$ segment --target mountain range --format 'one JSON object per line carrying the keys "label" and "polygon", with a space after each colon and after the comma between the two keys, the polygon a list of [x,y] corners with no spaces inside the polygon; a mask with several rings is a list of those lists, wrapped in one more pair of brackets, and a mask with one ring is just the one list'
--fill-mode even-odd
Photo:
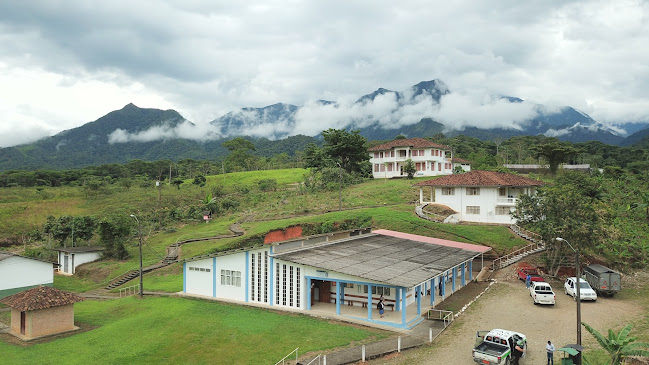
{"label": "mountain range", "polygon": [[[527,102],[515,97],[503,96],[483,102],[484,114],[467,114],[458,97],[440,80],[423,81],[403,91],[394,91],[382,88],[354,100],[343,102],[320,100],[300,106],[280,103],[260,108],[245,108],[228,113],[209,123],[209,129],[199,128],[175,111],[144,108],[129,104],[85,125],[61,132],[33,143],[0,149],[0,170],[18,169],[71,168],[110,163],[125,163],[133,159],[151,160],[212,159],[226,155],[228,151],[220,145],[225,140],[240,136],[249,138],[255,143],[257,154],[269,156],[285,152],[289,154],[303,150],[307,144],[321,142],[320,132],[328,128],[358,129],[368,140],[390,140],[400,134],[409,137],[423,137],[443,133],[449,137],[461,134],[485,140],[523,135],[543,134],[572,142],[581,142],[594,140],[613,145],[649,145],[649,124],[631,124],[608,127],[571,107],[551,108]],[[488,117],[495,110],[502,113],[503,118]],[[454,109],[450,107],[459,102],[461,107]]]}

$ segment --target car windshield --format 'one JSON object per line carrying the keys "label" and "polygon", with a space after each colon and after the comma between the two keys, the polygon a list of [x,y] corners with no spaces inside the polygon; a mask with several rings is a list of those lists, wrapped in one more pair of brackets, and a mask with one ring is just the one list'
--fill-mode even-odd
{"label": "car windshield", "polygon": [[583,289],[590,289],[590,287],[588,283],[586,282],[580,282],[580,288]]}

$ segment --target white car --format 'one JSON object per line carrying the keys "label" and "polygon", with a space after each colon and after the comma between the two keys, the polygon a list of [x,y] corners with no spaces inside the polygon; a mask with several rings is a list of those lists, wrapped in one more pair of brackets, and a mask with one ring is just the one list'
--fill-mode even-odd
{"label": "white car", "polygon": [[[597,301],[597,294],[584,279],[579,279],[580,287],[580,300],[583,301],[588,300],[593,301]],[[570,277],[565,280],[564,286],[564,291],[566,295],[569,295],[576,299],[576,294],[577,290],[576,286],[577,280],[575,277]]]}
{"label": "white car", "polygon": [[556,296],[551,287],[549,283],[543,282],[531,282],[530,287],[530,294],[535,304],[544,304],[555,305],[556,300]]}

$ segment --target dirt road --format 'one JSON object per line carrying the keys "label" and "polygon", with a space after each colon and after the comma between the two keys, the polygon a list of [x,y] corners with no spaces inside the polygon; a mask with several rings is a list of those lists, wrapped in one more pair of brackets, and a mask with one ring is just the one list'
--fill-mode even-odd
{"label": "dirt road", "polygon": [[[529,349],[526,357],[520,364],[546,364],[545,345],[549,339],[559,348],[566,344],[576,342],[577,323],[576,318],[576,303],[572,298],[564,294],[562,282],[550,281],[556,293],[556,306],[544,306],[534,305],[523,282],[513,279],[512,275],[501,275],[500,281],[461,316],[431,345],[416,350],[406,351],[399,355],[388,358],[373,360],[369,364],[429,364],[470,365],[474,364],[471,353],[476,331],[497,328],[513,330],[524,333],[527,337]],[[619,300],[615,298],[600,298],[595,302],[581,302],[582,320],[605,334],[609,328],[619,328],[629,322],[629,318],[639,315],[643,309],[632,302]],[[587,346],[598,346],[593,337],[582,326],[582,345]],[[560,359],[558,352],[554,360]]]}

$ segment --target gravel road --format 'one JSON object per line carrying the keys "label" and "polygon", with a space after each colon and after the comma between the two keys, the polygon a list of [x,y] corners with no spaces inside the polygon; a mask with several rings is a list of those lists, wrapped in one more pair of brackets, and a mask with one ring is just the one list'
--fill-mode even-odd
{"label": "gravel road", "polygon": [[[476,331],[499,328],[517,331],[525,334],[528,339],[528,353],[520,364],[546,364],[545,344],[550,340],[559,348],[566,344],[576,342],[576,303],[573,298],[564,294],[562,282],[550,281],[556,295],[556,306],[535,306],[524,283],[514,279],[512,273],[503,273],[495,285],[452,324],[432,345],[371,361],[370,364],[428,364],[475,365],[471,355]],[[581,302],[582,320],[603,333],[610,328],[619,328],[628,323],[628,319],[642,312],[642,308],[632,302],[619,300],[615,298],[600,298],[595,302]],[[582,326],[582,344],[587,347],[598,346],[593,337]],[[559,361],[560,353],[555,353],[555,360]]]}

